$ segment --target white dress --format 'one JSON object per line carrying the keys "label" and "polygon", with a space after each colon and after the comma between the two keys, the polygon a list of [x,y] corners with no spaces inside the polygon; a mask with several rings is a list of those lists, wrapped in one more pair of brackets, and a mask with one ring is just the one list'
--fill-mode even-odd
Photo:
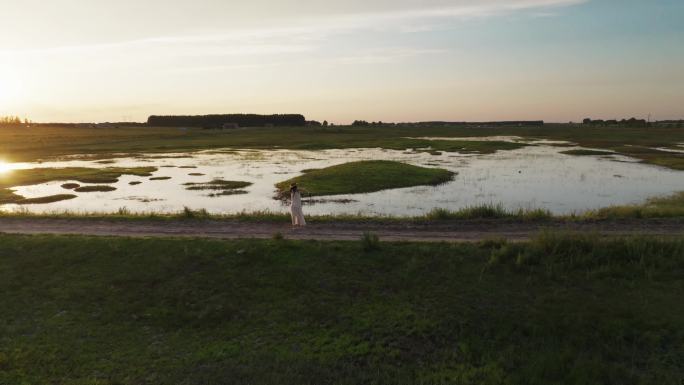
{"label": "white dress", "polygon": [[299,226],[305,226],[306,222],[304,218],[302,207],[301,195],[299,191],[294,191],[296,192],[291,193],[291,203],[290,210],[291,208],[292,225]]}

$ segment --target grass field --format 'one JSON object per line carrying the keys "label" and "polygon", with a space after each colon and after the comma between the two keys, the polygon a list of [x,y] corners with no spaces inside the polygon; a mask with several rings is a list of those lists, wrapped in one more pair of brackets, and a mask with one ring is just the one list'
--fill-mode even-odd
{"label": "grass field", "polygon": [[637,158],[649,163],[677,169],[684,169],[684,154],[668,153],[653,148],[671,148],[678,143],[684,143],[684,129],[673,127],[599,127],[565,124],[547,124],[542,127],[446,126],[327,127],[259,128],[218,131],[195,129],[181,130],[173,128],[138,127],[104,128],[64,128],[58,127],[0,128],[0,141],[3,145],[0,158],[11,161],[34,161],[38,159],[80,154],[91,154],[104,158],[122,154],[180,152],[217,148],[258,149],[286,148],[291,149],[378,148],[403,150],[408,149],[425,149],[430,152],[451,151],[489,153],[499,150],[511,150],[524,145],[504,142],[434,141],[407,138],[412,137],[467,137],[511,135],[529,138],[570,141],[585,147],[614,151]]}
{"label": "grass field", "polygon": [[378,242],[371,235],[358,242],[233,241],[136,239],[0,235],[0,384],[362,384],[677,384],[684,376],[684,306],[680,303],[684,292],[684,241],[637,238],[606,240],[590,237],[545,234],[530,244],[506,244],[498,240],[475,244],[397,244]]}
{"label": "grass field", "polygon": [[[460,133],[447,128],[431,129],[390,127],[378,128],[338,127],[324,128],[301,127],[279,128],[258,128],[220,131],[197,129],[181,130],[174,128],[136,127],[106,128],[41,127],[26,128],[0,127],[0,140],[4,145],[0,157],[10,161],[34,161],[39,159],[61,157],[69,155],[92,154],[96,158],[136,154],[194,151],[219,148],[252,149],[270,149],[279,148],[312,150],[342,148],[382,148],[402,150],[423,148],[427,151],[443,151],[460,150],[466,152],[490,153],[499,150],[508,150],[522,147],[525,145],[505,142],[435,141],[406,138],[417,135],[452,136]],[[467,136],[478,135],[474,132]]]}
{"label": "grass field", "polygon": [[359,161],[313,170],[308,170],[304,175],[278,183],[276,187],[282,192],[288,192],[291,183],[297,183],[305,192],[307,196],[317,196],[366,193],[390,189],[423,185],[436,185],[450,181],[455,176],[452,172],[441,169],[420,167],[399,162],[389,161]]}

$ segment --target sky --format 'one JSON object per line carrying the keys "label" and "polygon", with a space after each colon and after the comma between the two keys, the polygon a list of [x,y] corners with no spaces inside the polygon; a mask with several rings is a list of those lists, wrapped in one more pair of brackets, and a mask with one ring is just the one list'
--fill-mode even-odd
{"label": "sky", "polygon": [[307,118],[345,124],[357,119],[392,122],[437,120],[472,121],[539,119],[556,122],[579,121],[585,117],[602,118],[644,117],[684,120],[684,0],[228,0],[0,0],[0,115],[13,114],[43,122],[143,121],[151,114],[262,113],[303,113]]}

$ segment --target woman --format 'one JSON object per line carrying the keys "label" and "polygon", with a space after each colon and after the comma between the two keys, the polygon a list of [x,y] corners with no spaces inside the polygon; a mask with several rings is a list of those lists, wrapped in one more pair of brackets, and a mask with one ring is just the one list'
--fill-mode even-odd
{"label": "woman", "polygon": [[294,182],[290,187],[291,206],[290,206],[292,221],[292,226],[305,226],[306,222],[304,218],[302,207],[301,195],[297,186]]}

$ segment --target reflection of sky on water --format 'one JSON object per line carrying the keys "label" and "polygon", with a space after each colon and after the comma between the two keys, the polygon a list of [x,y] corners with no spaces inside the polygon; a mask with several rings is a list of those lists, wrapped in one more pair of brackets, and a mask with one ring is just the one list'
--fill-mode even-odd
{"label": "reflection of sky on water", "polygon": [[[456,209],[484,203],[501,203],[508,208],[546,208],[558,214],[576,212],[618,204],[638,203],[650,197],[684,190],[684,173],[637,163],[626,157],[569,156],[558,153],[568,149],[545,146],[533,146],[511,151],[505,151],[487,155],[461,155],[448,152],[438,156],[390,150],[363,149],[313,151],[213,151],[196,154],[191,158],[145,159],[121,158],[107,165],[89,161],[48,162],[40,164],[14,164],[14,168],[79,166],[96,167],[159,166],[154,176],[171,176],[170,180],[154,181],[144,178],[125,175],[115,185],[118,191],[103,193],[77,193],[78,198],[51,204],[23,206],[32,212],[71,211],[112,212],[124,207],[133,212],[162,212],[179,211],[185,206],[217,213],[251,212],[261,210],[286,211],[287,207],[272,199],[275,183],[299,175],[301,170],[328,166],[357,160],[380,159],[395,160],[430,167],[442,167],[459,173],[451,183],[435,187],[424,186],[384,191],[367,194],[326,197],[330,199],[353,199],[352,203],[326,202],[306,206],[307,214],[356,213],[390,215],[418,215],[436,208]],[[205,182],[215,178],[249,181],[255,183],[246,189],[248,194],[210,198],[205,191],[187,191],[182,184],[188,182]],[[70,192],[60,187],[65,181],[15,188],[18,193],[29,198]],[[130,181],[143,181],[141,185],[131,186]],[[205,176],[191,176],[190,173],[203,173]],[[14,205],[5,205],[5,209],[15,209]],[[198,168],[178,168],[192,165]]]}

